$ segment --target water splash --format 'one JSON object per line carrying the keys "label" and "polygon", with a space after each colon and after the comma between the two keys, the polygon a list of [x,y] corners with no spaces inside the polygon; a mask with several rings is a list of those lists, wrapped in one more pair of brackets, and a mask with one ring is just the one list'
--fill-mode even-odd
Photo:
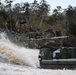
{"label": "water splash", "polygon": [[9,60],[13,62],[18,64],[30,66],[35,67],[39,67],[38,55],[39,51],[40,50],[33,49],[29,49],[22,47],[18,46],[10,41],[5,33],[1,32],[3,33],[0,33],[0,54],[1,54],[7,57],[8,59],[9,57]]}

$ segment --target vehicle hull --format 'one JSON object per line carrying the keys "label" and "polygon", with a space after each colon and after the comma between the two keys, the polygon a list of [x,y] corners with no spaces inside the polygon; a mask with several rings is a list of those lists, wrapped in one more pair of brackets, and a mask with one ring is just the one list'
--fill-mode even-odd
{"label": "vehicle hull", "polygon": [[40,61],[40,64],[41,68],[48,69],[65,69],[63,68],[68,69],[76,69],[76,59],[54,59],[52,60],[44,60]]}

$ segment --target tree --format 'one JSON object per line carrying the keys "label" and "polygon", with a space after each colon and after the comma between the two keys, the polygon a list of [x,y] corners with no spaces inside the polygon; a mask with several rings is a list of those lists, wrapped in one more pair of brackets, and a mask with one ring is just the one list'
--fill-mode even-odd
{"label": "tree", "polygon": [[63,23],[64,17],[62,10],[62,7],[61,6],[57,6],[53,11],[53,15],[52,13],[51,18],[52,20],[50,22],[52,21],[52,23],[56,23],[61,24]]}
{"label": "tree", "polygon": [[5,2],[7,5],[5,6],[9,8],[9,13],[10,15],[9,16],[10,20],[9,18],[10,22],[9,25],[10,23],[10,31],[12,31],[12,25],[11,21],[12,17],[11,12],[11,6],[13,5],[11,5],[13,1],[11,0],[5,0]]}
{"label": "tree", "polygon": [[5,10],[1,10],[0,13],[0,26],[1,28],[5,28],[5,24],[8,17],[8,15],[6,11]]}
{"label": "tree", "polygon": [[20,3],[16,3],[13,8],[13,14],[15,21],[18,21],[20,17],[21,8],[21,4]]}
{"label": "tree", "polygon": [[76,23],[70,23],[69,28],[69,33],[74,36],[76,37]]}
{"label": "tree", "polygon": [[30,16],[28,15],[30,15],[30,11],[29,10],[30,5],[27,1],[25,4],[24,2],[25,14],[26,18],[28,22],[29,25],[29,20]]}
{"label": "tree", "polygon": [[76,19],[76,9],[74,8],[70,5],[69,5],[67,10],[66,13],[67,19],[69,23],[72,22],[74,22]]}
{"label": "tree", "polygon": [[41,27],[44,19],[48,19],[45,17],[47,17],[50,9],[48,8],[50,7],[48,3],[47,5],[47,2],[44,0],[43,0],[40,2],[39,11],[39,15],[38,13],[39,17],[39,26]]}
{"label": "tree", "polygon": [[76,36],[76,11],[75,7],[73,7],[70,5],[69,5],[66,11],[66,15],[68,24],[68,28],[71,35]]}
{"label": "tree", "polygon": [[[30,8],[31,8],[30,11],[31,11],[30,16],[30,21],[29,19],[30,23],[34,24],[36,23],[34,22],[38,22],[37,21],[38,16],[37,18],[39,4],[38,4],[36,0],[33,1],[35,2],[31,3]],[[32,22],[33,22],[33,23],[32,23]]]}
{"label": "tree", "polygon": [[4,8],[4,6],[2,2],[1,1],[1,0],[0,1],[0,10],[3,10]]}

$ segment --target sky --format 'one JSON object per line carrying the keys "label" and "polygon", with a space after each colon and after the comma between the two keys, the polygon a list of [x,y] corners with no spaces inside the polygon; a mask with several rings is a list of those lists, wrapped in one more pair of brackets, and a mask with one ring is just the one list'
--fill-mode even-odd
{"label": "sky", "polygon": [[[76,0],[46,0],[49,5],[51,6],[51,10],[55,9],[57,7],[55,6],[60,6],[64,9],[68,7],[68,5],[71,5],[75,7],[76,5]],[[26,2],[33,3],[34,0],[14,0],[13,4],[14,2],[14,4],[17,3]],[[1,0],[2,2],[6,0]],[[42,0],[37,0],[39,2]]]}

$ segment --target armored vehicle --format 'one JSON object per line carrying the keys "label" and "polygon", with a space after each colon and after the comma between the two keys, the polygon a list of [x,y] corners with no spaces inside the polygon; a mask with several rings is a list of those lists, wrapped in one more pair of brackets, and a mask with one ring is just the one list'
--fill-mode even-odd
{"label": "armored vehicle", "polygon": [[[70,69],[75,69],[76,67],[76,47],[74,47],[69,45],[65,45],[64,43],[59,44],[55,43],[52,43],[48,44],[44,46],[43,45],[40,49],[39,58],[41,68],[52,69],[61,69],[65,68]],[[67,37],[61,37],[63,36],[59,37],[55,37],[51,39],[57,39],[61,40]]]}

